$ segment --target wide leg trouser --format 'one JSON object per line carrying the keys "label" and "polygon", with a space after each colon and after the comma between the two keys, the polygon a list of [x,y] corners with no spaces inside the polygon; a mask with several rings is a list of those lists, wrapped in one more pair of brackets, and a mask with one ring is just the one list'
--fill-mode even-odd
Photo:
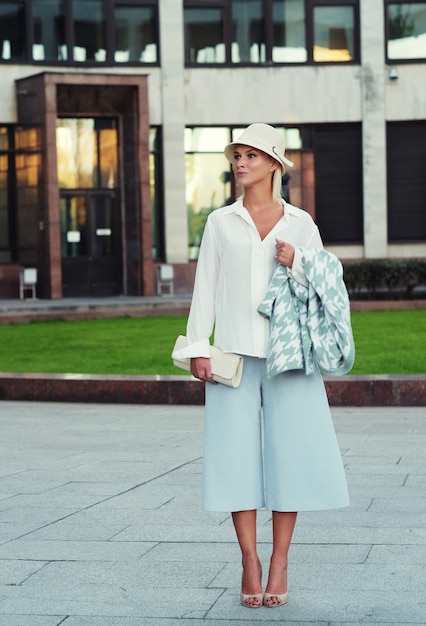
{"label": "wide leg trouser", "polygon": [[303,371],[292,371],[267,379],[265,372],[265,360],[245,356],[242,382],[236,390],[222,385],[206,385],[203,482],[203,509],[218,511],[233,511],[265,508],[280,511],[295,511],[339,508],[349,504],[346,478],[322,377],[318,372],[307,377]]}

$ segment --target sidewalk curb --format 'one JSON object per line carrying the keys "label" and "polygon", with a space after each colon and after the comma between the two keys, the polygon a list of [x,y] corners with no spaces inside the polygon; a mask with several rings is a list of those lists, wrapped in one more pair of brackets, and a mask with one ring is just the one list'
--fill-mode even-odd
{"label": "sidewalk curb", "polygon": [[[0,400],[63,402],[183,405],[202,405],[204,401],[204,383],[187,376],[97,375],[63,374],[0,373]],[[399,376],[395,375],[347,376],[341,377],[324,377],[330,405],[339,407],[358,406],[387,406],[391,407],[408,406],[426,406],[426,375]]]}

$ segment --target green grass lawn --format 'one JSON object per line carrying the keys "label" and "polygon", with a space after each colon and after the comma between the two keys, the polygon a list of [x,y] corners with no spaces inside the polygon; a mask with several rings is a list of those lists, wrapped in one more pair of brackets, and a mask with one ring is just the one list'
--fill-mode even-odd
{"label": "green grass lawn", "polygon": [[[0,325],[0,372],[11,372],[122,374],[181,374],[185,373],[173,365],[170,356],[176,336],[185,333],[186,317],[182,316],[127,318],[74,321],[57,320],[5,325]],[[409,310],[405,311],[390,311],[358,312],[351,314],[357,354],[352,374],[426,374],[426,310]]]}

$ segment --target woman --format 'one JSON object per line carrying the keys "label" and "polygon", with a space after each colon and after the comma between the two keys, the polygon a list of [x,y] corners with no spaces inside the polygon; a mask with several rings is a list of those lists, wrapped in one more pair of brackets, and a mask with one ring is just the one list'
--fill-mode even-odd
{"label": "woman", "polygon": [[[277,607],[287,602],[287,575],[288,553],[298,511],[336,508],[348,505],[346,479],[320,371],[308,376],[302,371],[290,371],[268,379],[265,370],[269,330],[269,321],[256,312],[278,263],[284,265],[295,280],[306,283],[300,247],[322,249],[322,242],[316,225],[307,213],[283,201],[280,192],[285,166],[293,164],[286,158],[283,136],[268,124],[251,124],[236,141],[226,146],[225,153],[244,195],[236,202],[215,211],[208,218],[201,246],[187,331],[188,346],[180,356],[191,357],[191,373],[206,383],[203,489],[204,510],[231,511],[242,558],[241,602],[248,608]],[[214,327],[216,344],[224,351],[244,355],[243,379],[237,389],[214,383],[211,372],[209,340]],[[273,545],[265,593],[261,581],[262,571],[256,544],[256,511],[263,507],[272,510]]]}

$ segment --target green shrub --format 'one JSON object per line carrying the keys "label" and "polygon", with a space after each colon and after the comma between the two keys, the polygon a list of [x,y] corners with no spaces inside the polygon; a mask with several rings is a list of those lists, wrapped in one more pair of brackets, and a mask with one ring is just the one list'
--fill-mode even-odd
{"label": "green shrub", "polygon": [[413,297],[414,288],[422,288],[419,297],[426,297],[426,261],[413,259],[409,260],[398,260],[377,259],[358,262],[344,262],[344,278],[350,297],[354,299],[409,299]]}

